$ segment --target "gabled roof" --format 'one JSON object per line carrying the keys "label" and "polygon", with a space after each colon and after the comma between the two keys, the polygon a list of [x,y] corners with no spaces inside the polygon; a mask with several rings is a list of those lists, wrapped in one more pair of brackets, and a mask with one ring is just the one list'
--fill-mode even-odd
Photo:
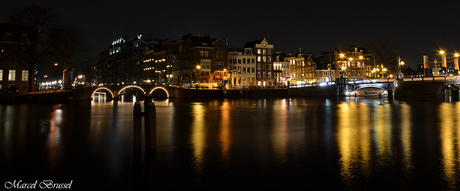
{"label": "gabled roof", "polygon": [[253,41],[246,42],[245,46],[243,47],[246,48],[252,48],[257,44],[261,44],[262,41],[266,39],[264,38],[265,39],[261,39]]}
{"label": "gabled roof", "polygon": [[35,36],[36,36],[36,32],[35,27],[28,25],[10,24],[0,23],[0,41],[2,41],[4,40],[4,36],[6,33],[10,33],[12,36],[12,41],[19,42],[21,42],[20,41],[22,34],[26,34],[28,38],[28,41],[32,41],[34,42],[36,41]]}
{"label": "gabled roof", "polygon": [[204,36],[195,35],[189,34],[185,34],[187,35],[182,35],[180,41],[184,41],[183,42],[191,47],[212,47],[214,42],[219,39],[214,39],[209,36],[210,35]]}

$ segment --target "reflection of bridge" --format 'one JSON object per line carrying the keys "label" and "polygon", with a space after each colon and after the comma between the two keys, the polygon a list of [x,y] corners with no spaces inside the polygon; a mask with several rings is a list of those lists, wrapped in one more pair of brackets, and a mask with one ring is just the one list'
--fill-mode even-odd
{"label": "reflection of bridge", "polygon": [[151,95],[155,92],[156,92],[160,93],[160,97],[169,98],[170,94],[169,87],[165,86],[145,85],[109,85],[111,86],[93,87],[92,87],[87,90],[91,91],[90,97],[93,98],[95,94],[98,94],[102,92],[103,94],[107,93],[111,95],[111,99],[118,100],[118,97],[122,94],[123,94],[125,90],[130,89],[135,89],[139,91],[142,91],[143,95]]}

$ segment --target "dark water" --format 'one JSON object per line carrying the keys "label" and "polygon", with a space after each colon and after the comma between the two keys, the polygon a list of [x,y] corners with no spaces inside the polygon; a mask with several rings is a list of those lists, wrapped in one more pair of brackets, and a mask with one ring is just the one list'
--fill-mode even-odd
{"label": "dark water", "polygon": [[[460,102],[446,101],[442,98],[422,98],[392,101],[368,98],[348,98],[340,100],[336,98],[295,98],[289,99],[239,99],[217,100],[175,100],[157,101],[157,149],[155,169],[155,187],[159,190],[328,190],[424,190],[429,188],[433,190],[460,190],[460,122],[457,118],[460,114]],[[2,190],[6,181],[20,180],[30,181],[50,179],[56,182],[73,182],[72,188],[77,189],[99,188],[103,189],[130,190],[137,181],[133,172],[132,125],[132,103],[120,103],[115,106],[110,103],[81,102],[62,104],[62,109],[56,104],[32,104],[0,105],[0,177]]]}

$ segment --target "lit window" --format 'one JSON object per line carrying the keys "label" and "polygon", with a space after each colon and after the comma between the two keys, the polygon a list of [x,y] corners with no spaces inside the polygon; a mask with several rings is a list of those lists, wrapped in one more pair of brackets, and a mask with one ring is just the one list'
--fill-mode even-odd
{"label": "lit window", "polygon": [[21,81],[28,81],[28,77],[29,71],[27,70],[22,70],[22,74]]}
{"label": "lit window", "polygon": [[8,77],[8,81],[15,81],[16,75],[16,70],[9,70]]}
{"label": "lit window", "polygon": [[3,70],[0,70],[0,81],[4,80],[3,79]]}

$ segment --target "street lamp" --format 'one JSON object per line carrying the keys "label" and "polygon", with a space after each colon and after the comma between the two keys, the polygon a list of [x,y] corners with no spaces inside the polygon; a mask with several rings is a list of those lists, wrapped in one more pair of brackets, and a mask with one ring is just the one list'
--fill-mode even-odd
{"label": "street lamp", "polygon": [[456,69],[459,75],[460,73],[458,62],[458,58],[460,55],[457,53],[455,53],[454,56],[455,56],[454,63],[454,72]]}
{"label": "street lamp", "polygon": [[398,61],[398,70],[397,77],[396,75],[397,80],[401,80],[402,79],[401,76],[401,66],[405,64],[404,63],[401,59],[400,56],[397,57]]}

